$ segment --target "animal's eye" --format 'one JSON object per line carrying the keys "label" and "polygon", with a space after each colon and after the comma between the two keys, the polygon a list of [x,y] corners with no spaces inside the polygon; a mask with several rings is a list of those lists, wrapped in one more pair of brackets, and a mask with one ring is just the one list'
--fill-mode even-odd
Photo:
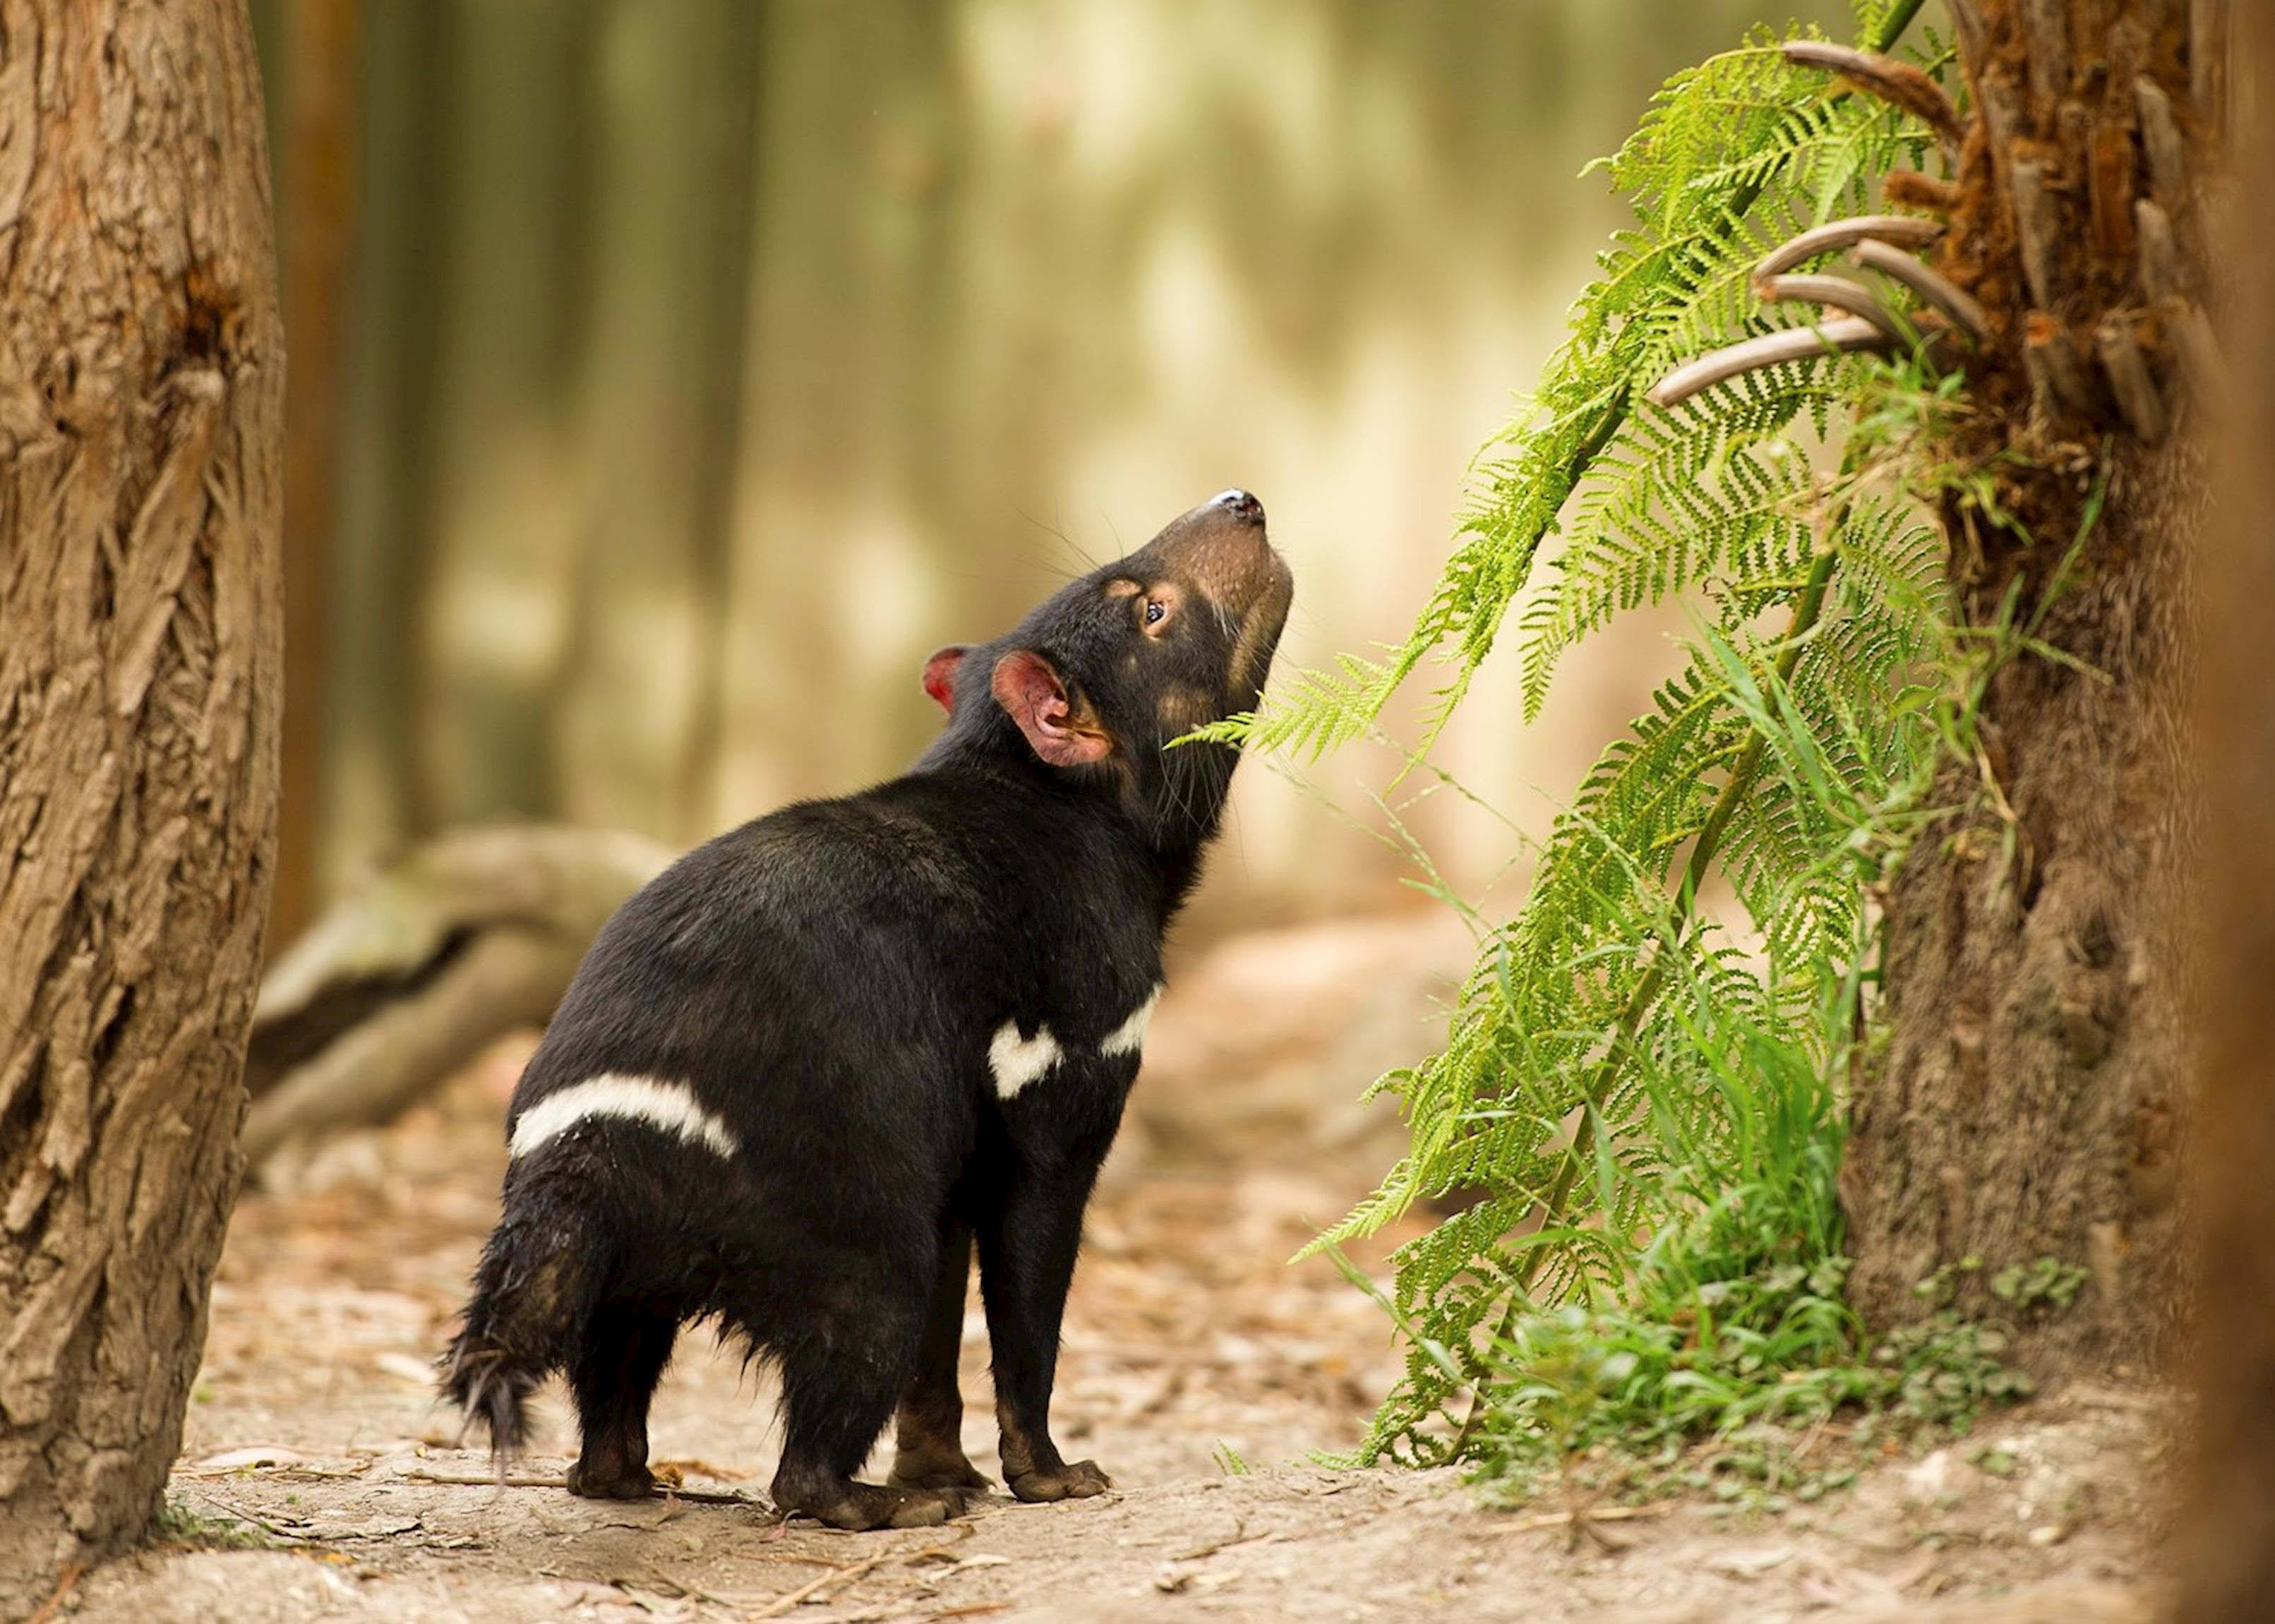
{"label": "animal's eye", "polygon": [[1159,623],[1165,616],[1167,612],[1166,606],[1159,601],[1148,601],[1145,611],[1145,623],[1149,625]]}

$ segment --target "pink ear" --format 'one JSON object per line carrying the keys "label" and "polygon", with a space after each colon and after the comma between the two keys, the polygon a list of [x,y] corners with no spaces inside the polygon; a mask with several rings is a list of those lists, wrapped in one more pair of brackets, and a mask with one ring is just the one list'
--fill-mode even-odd
{"label": "pink ear", "polygon": [[1056,767],[1074,767],[1100,761],[1111,751],[1111,740],[1100,731],[1069,725],[1073,720],[1069,700],[1061,679],[1047,660],[1032,651],[1017,650],[1000,658],[992,673],[991,691],[1042,760]]}
{"label": "pink ear", "polygon": [[956,674],[968,649],[967,646],[955,645],[944,646],[935,651],[927,658],[923,670],[922,682],[925,691],[939,704],[944,711],[953,712],[953,685]]}

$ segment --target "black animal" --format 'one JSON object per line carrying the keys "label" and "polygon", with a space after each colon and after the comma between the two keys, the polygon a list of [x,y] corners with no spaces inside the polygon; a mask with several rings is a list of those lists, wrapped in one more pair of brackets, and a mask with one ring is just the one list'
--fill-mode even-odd
{"label": "black animal", "polygon": [[[940,1522],[987,1486],[960,1446],[959,1335],[974,1240],[989,1331],[1004,1477],[1024,1501],[1092,1495],[1110,1485],[1094,1462],[1063,1461],[1047,1424],[1062,1314],[1086,1203],[1138,1070],[1144,1027],[1162,985],[1159,946],[1217,829],[1237,754],[1217,744],[1164,746],[1195,726],[1253,706],[1266,677],[1293,591],[1254,496],[1232,490],[1175,521],[1140,550],[1063,588],[997,642],[932,655],[924,684],[949,713],[944,731],[906,775],[850,797],[790,805],[694,850],[626,903],[595,940],[514,1094],[502,1219],[485,1248],[463,1328],[446,1357],[445,1394],[487,1425],[501,1461],[525,1440],[525,1395],[550,1370],[568,1372],[583,1440],[568,1486],[584,1496],[633,1498],[648,1492],[646,1410],[681,1324],[711,1315],[780,1370],[785,1437],[775,1501],[845,1529]],[[897,1457],[888,1486],[852,1477],[897,1408]]]}

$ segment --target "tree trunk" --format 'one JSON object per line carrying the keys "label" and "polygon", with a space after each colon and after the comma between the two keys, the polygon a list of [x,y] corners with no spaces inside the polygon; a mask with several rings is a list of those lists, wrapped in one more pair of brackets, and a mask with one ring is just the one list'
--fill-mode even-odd
{"label": "tree trunk", "polygon": [[[2183,741],[2188,563],[2203,505],[2203,456],[2181,417],[2187,360],[2201,360],[2203,248],[2198,194],[2226,64],[2212,37],[2188,37],[2214,8],[2156,0],[1962,0],[1953,7],[1974,104],[1941,268],[1988,307],[1993,332],[1968,369],[1968,411],[1935,451],[1987,484],[1954,489],[1943,504],[1958,612],[1990,642],[2025,635],[1982,696],[1974,756],[1941,774],[1936,804],[1955,811],[1916,842],[1891,889],[1885,957],[1890,1048],[1859,1092],[1842,1187],[1850,1216],[1855,1304],[1876,1327],[1913,1320],[1939,1302],[2015,1326],[2018,1359],[2043,1374],[2136,1365],[2165,1351],[2185,1294],[2176,1143],[2188,1106],[2180,896],[2188,843]],[[2048,1258],[2090,1271],[2073,1306],[1998,1289],[2001,1271]],[[1948,1291],[1924,1297],[1913,1288],[1945,1270]]]}
{"label": "tree trunk", "polygon": [[208,1288],[237,1180],[242,1047],[254,993],[276,820],[281,600],[278,566],[283,374],[259,79],[243,0],[120,0],[103,9],[58,0],[0,1],[0,1616],[22,1616],[68,1567],[132,1540],[157,1510],[203,1341]]}
{"label": "tree trunk", "polygon": [[283,300],[293,376],[293,408],[286,426],[284,551],[286,712],[283,719],[282,812],[270,939],[289,941],[309,922],[321,903],[321,872],[331,562],[335,548],[346,286],[355,186],[354,126],[360,56],[359,0],[295,0],[281,19],[286,112],[283,163]]}
{"label": "tree trunk", "polygon": [[[2202,958],[2206,1021],[2200,1109],[2203,1245],[2193,1374],[2198,1392],[2196,1462],[2189,1503],[2174,1521],[2182,1589],[2177,1615],[2188,1624],[2243,1624],[2264,1617],[2275,1590],[2275,1046],[2268,1044],[2267,993],[2275,973],[2275,550],[2267,546],[2265,515],[2275,509],[2275,232],[2262,211],[2236,234],[2239,410],[2224,440],[2223,510],[2210,533],[2205,572],[2221,589],[2205,606],[2206,649],[2199,705],[2199,777],[2207,792],[2207,868],[2220,882],[2206,889]],[[2263,91],[2242,163],[2245,196],[2264,197],[2275,180],[2275,124]],[[2244,9],[2252,24],[2251,84],[2275,87],[2275,0],[2260,0]]]}

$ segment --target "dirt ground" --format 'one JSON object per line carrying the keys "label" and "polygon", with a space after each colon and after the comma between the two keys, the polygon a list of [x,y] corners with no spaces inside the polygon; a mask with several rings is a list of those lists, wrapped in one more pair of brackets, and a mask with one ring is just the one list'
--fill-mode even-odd
{"label": "dirt ground", "polygon": [[[2156,1394],[2077,1388],[1991,1419],[1971,1441],[1875,1466],[1855,1492],[1779,1514],[1740,1514],[1700,1500],[1595,1518],[1579,1538],[1555,1505],[1488,1511],[1453,1474],[1331,1470],[1304,1463],[1309,1452],[1349,1447],[1391,1376],[1394,1357],[1379,1313],[1324,1264],[1283,1265],[1319,1223],[1337,1215],[1398,1144],[1394,1121],[1349,1104],[1360,1083],[1411,1054],[1467,947],[1457,928],[1427,917],[1301,927],[1229,939],[1184,963],[1155,1022],[1132,1122],[1094,1209],[1071,1306],[1054,1415],[1062,1444],[1106,1465],[1119,1488],[1103,1499],[1030,1508],[1001,1498],[947,1529],[856,1536],[775,1520],[763,1503],[775,1450],[767,1387],[702,1335],[685,1341],[656,1407],[654,1453],[678,1469],[683,1492],[639,1504],[583,1502],[556,1486],[574,1439],[557,1394],[548,1396],[540,1453],[503,1489],[431,1401],[431,1369],[495,1207],[502,1105],[526,1044],[508,1045],[397,1126],[336,1140],[274,1168],[238,1210],[214,1299],[209,1348],[169,1499],[176,1541],[79,1578],[43,1618],[155,1624],[182,1620],[2135,1620],[2150,1618],[2170,1405]],[[966,1326],[967,1447],[992,1466],[983,1331],[975,1312]]]}

